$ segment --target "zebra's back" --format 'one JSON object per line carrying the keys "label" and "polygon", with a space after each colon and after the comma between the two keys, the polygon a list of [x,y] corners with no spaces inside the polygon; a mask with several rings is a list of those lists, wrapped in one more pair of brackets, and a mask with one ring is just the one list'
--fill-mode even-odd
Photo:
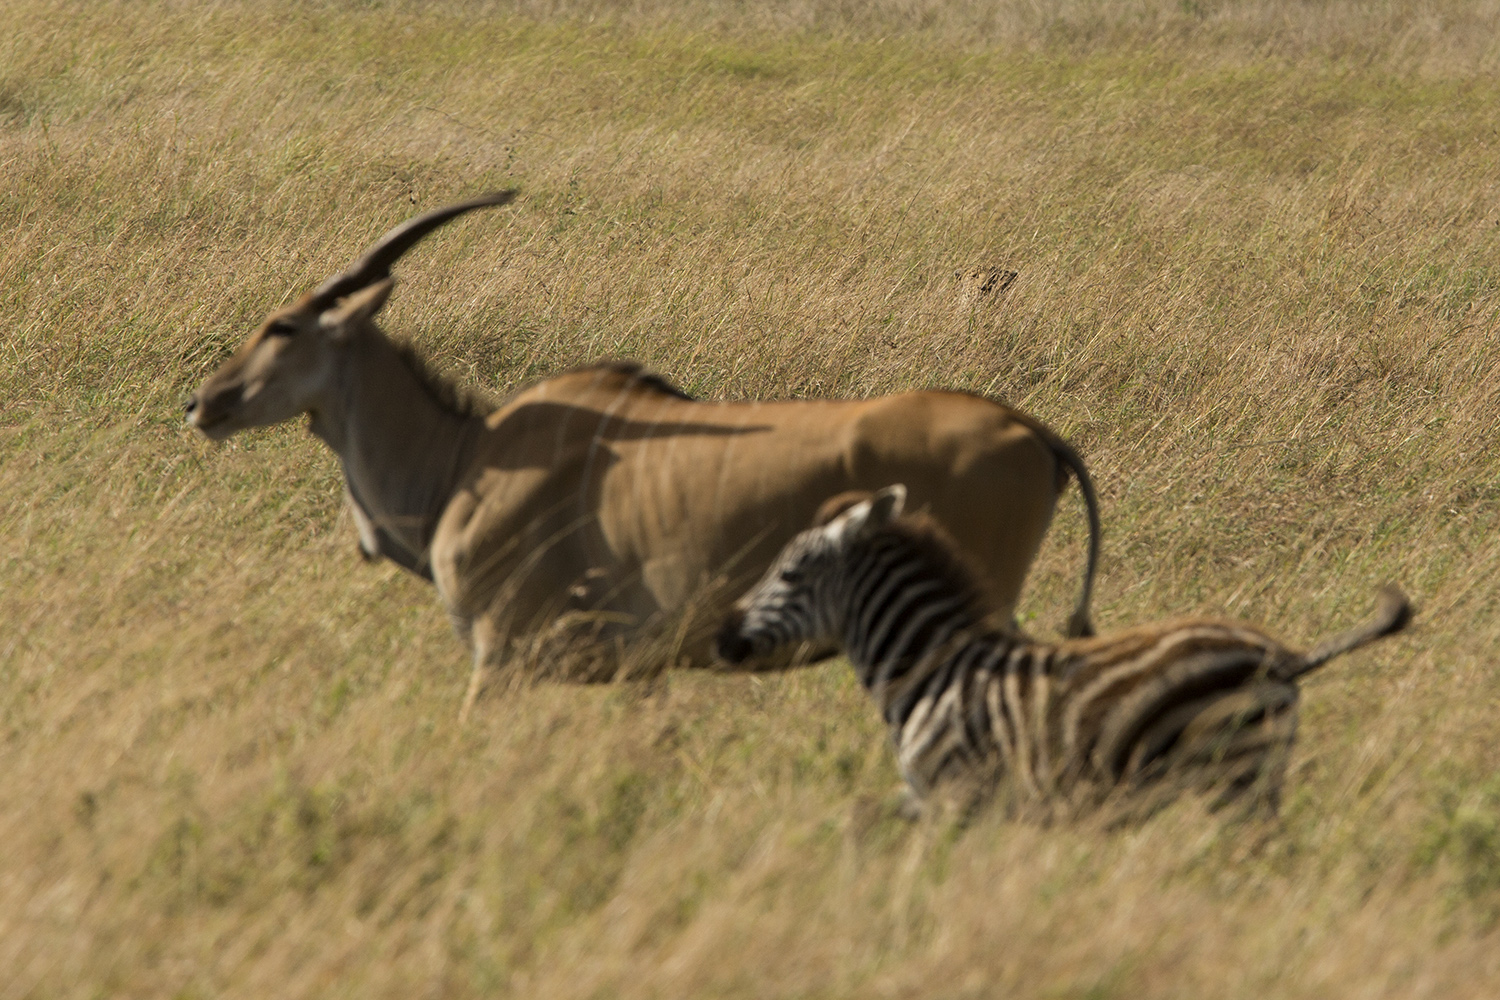
{"label": "zebra's back", "polygon": [[1181,765],[1241,783],[1280,765],[1271,759],[1295,734],[1297,694],[1295,684],[1275,679],[1276,668],[1298,658],[1261,632],[1236,623],[1187,618],[1093,639],[1051,644],[1024,642],[1000,633],[984,633],[956,646],[916,673],[926,681],[913,684],[921,694],[906,705],[892,705],[895,743],[902,772],[920,796],[959,777],[976,773],[1008,775],[1024,797],[1092,795],[1161,778]]}

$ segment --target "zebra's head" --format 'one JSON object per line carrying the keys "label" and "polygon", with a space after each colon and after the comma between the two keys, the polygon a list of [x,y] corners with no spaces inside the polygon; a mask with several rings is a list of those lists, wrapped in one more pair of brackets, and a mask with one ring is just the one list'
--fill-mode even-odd
{"label": "zebra's head", "polygon": [[813,527],[798,534],[785,545],[759,582],[736,602],[715,637],[715,656],[735,666],[803,642],[823,646],[837,643],[840,634],[838,584],[847,568],[849,551],[857,542],[895,521],[902,513],[906,497],[905,485],[895,484],[872,494],[843,494],[824,504]]}

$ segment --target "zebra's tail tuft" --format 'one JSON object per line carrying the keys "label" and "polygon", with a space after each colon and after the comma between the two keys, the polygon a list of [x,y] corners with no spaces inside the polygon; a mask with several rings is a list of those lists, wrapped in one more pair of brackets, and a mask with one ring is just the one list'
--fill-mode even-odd
{"label": "zebra's tail tuft", "polygon": [[1375,613],[1369,620],[1348,631],[1324,641],[1313,648],[1298,666],[1286,676],[1285,680],[1292,680],[1317,668],[1336,657],[1382,637],[1398,632],[1410,622],[1413,612],[1410,601],[1400,589],[1392,584],[1387,584],[1378,592]]}

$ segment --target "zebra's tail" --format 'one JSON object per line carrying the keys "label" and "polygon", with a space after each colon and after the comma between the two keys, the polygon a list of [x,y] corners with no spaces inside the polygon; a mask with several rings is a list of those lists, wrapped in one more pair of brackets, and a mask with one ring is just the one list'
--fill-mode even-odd
{"label": "zebra's tail", "polygon": [[1324,641],[1313,648],[1296,668],[1285,675],[1284,679],[1291,680],[1310,672],[1332,659],[1377,639],[1398,632],[1408,624],[1412,615],[1412,606],[1402,590],[1388,583],[1378,593],[1375,613],[1369,620],[1348,631]]}

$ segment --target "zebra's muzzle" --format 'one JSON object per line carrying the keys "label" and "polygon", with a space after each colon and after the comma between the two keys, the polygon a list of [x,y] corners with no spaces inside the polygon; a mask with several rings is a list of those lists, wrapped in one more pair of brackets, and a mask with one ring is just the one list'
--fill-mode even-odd
{"label": "zebra's muzzle", "polygon": [[714,654],[717,659],[731,665],[739,665],[750,659],[754,652],[754,643],[741,633],[744,617],[742,612],[735,610],[726,619],[716,635],[714,643]]}

